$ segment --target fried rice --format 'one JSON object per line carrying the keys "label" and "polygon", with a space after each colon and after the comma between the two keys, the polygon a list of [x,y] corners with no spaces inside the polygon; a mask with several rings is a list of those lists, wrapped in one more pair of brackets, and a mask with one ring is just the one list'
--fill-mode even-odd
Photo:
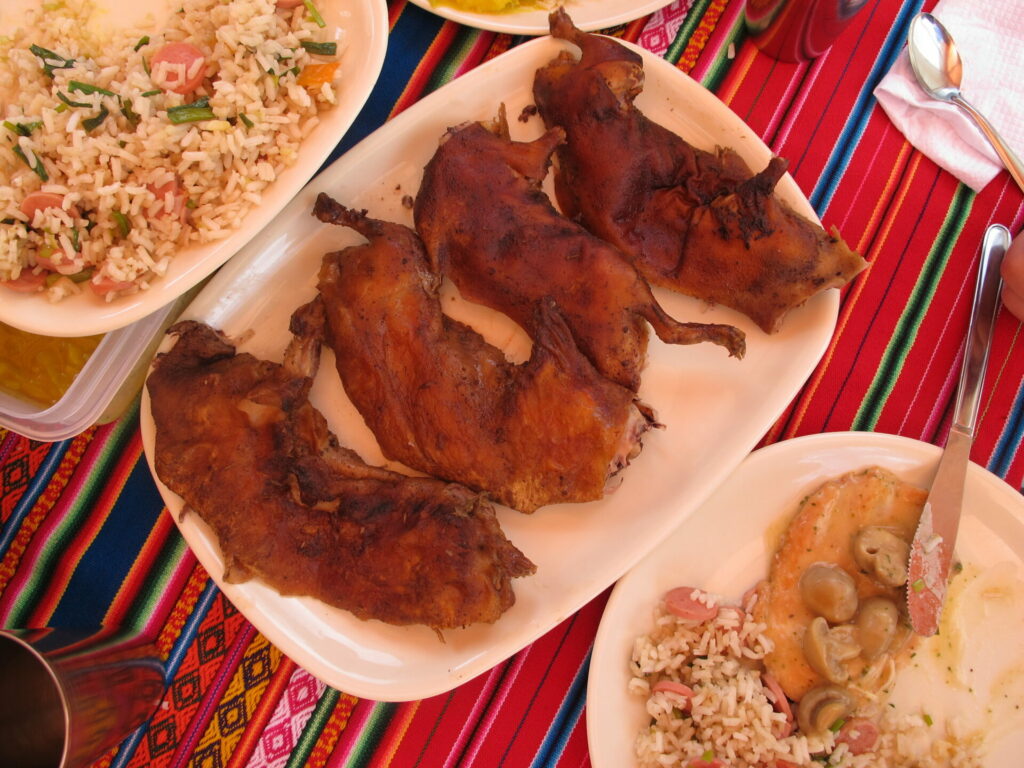
{"label": "fried rice", "polygon": [[[334,105],[341,31],[326,25],[313,5],[281,10],[272,0],[185,0],[161,27],[100,32],[89,20],[98,9],[90,0],[66,0],[30,10],[24,24],[0,38],[0,134],[0,284],[15,290],[44,292],[52,302],[86,289],[109,298],[146,289],[165,272],[176,253],[187,247],[219,240],[234,231],[281,172],[296,161],[302,140],[317,126],[319,112]],[[202,61],[168,62],[158,54],[170,43],[201,52]],[[182,79],[195,78],[200,84],[182,94],[172,89]]]}
{"label": "fried rice", "polygon": [[718,597],[694,589],[697,599],[720,608],[716,617],[703,621],[681,618],[659,603],[655,613],[653,631],[636,639],[630,663],[630,693],[643,697],[650,723],[636,738],[635,747],[639,768],[683,767],[780,768],[823,765],[852,768],[982,768],[982,734],[956,732],[956,723],[933,724],[920,713],[901,713],[888,706],[884,691],[854,715],[878,722],[878,736],[870,750],[856,753],[836,730],[818,736],[801,734],[765,677],[762,661],[773,645],[751,613],[752,604],[744,607],[723,605]]}

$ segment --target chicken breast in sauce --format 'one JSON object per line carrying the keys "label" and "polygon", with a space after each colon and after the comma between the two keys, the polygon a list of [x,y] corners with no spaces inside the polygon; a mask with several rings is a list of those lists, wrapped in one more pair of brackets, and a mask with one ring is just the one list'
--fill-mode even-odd
{"label": "chicken breast in sauce", "polygon": [[[901,551],[912,539],[927,495],[926,491],[903,482],[889,470],[873,467],[852,472],[827,482],[803,500],[782,539],[771,563],[768,582],[761,584],[754,617],[767,625],[766,633],[775,646],[766,658],[766,670],[775,678],[788,698],[799,702],[809,690],[837,683],[813,668],[807,656],[808,632],[819,631],[831,644],[835,657],[829,659],[846,679],[837,681],[854,689],[871,685],[910,635],[903,625],[904,587],[899,578]],[[858,624],[866,605],[883,604],[874,598],[883,598],[899,609],[898,637],[879,652]],[[853,590],[843,598],[853,601],[853,610],[832,600],[829,609],[814,610],[808,603],[808,595],[846,592],[845,583]],[[825,577],[823,582],[809,584],[808,572]],[[889,554],[890,543],[897,554],[882,562],[879,557]],[[876,538],[881,538],[886,547],[876,547]],[[902,559],[903,581],[907,562]],[[839,613],[823,617],[833,609]]]}

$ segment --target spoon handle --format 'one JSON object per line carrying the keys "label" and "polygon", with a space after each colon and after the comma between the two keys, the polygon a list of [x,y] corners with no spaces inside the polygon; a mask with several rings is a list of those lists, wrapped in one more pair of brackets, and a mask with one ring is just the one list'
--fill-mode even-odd
{"label": "spoon handle", "polygon": [[985,117],[966,100],[961,95],[956,95],[950,100],[965,111],[975,122],[986,137],[1009,172],[1020,188],[1024,191],[1024,165]]}

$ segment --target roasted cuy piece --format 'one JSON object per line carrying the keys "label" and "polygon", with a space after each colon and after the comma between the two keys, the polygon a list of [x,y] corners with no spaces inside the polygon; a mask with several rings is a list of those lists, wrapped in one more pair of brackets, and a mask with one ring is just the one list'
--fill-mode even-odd
{"label": "roasted cuy piece", "polygon": [[636,392],[646,357],[649,323],[663,341],[673,344],[690,344],[708,341],[725,346],[732,355],[741,356],[744,350],[743,334],[732,326],[679,322],[668,316],[653,296],[649,285],[620,252],[556,211],[541,187],[553,151],[563,140],[564,132],[558,127],[533,142],[511,142],[503,115],[492,127],[477,122],[449,130],[426,167],[414,208],[414,219],[435,270],[449,276],[465,298],[505,313],[536,339],[538,332],[537,304],[553,297],[565,317],[577,344],[603,375]]}
{"label": "roasted cuy piece", "polygon": [[318,286],[326,311],[328,344],[335,350],[338,370],[346,392],[369,426],[387,457],[434,476],[462,483],[524,513],[550,503],[591,501],[602,497],[610,478],[641,450],[640,437],[649,425],[632,392],[602,377],[577,349],[557,309],[548,301],[537,307],[535,344],[529,361],[514,366],[473,329],[443,314],[438,294],[440,278],[431,272],[420,240],[412,230],[399,224],[371,219],[320,194],[313,213],[323,221],[353,228],[369,241],[324,256]]}
{"label": "roasted cuy piece", "polygon": [[240,353],[220,334],[204,324],[182,321],[171,330],[179,336],[173,349],[158,358],[147,383],[155,426],[155,465],[158,477],[214,530],[226,563],[225,580],[237,583],[257,576],[284,595],[309,595],[368,620],[372,618],[394,624],[425,624],[437,630],[494,621],[515,602],[510,579],[532,573],[535,566],[504,537],[489,503],[464,487],[427,478],[413,478],[364,464],[354,452],[339,446],[321,414],[308,401],[312,370],[318,358],[322,316],[316,307],[301,310],[292,321],[297,334],[282,366]]}
{"label": "roasted cuy piece", "polygon": [[580,59],[565,51],[536,73],[533,98],[547,127],[564,129],[568,141],[557,150],[556,195],[562,211],[627,254],[650,283],[741,311],[767,332],[777,331],[785,315],[821,290],[844,285],[867,265],[834,231],[830,233],[796,213],[773,192],[786,169],[786,161],[774,157],[762,172],[753,174],[735,152],[721,149],[714,153],[697,149],[672,132],[648,119],[633,103],[645,83],[641,57],[615,40],[578,31],[562,8],[551,14],[551,34],[581,48]]}

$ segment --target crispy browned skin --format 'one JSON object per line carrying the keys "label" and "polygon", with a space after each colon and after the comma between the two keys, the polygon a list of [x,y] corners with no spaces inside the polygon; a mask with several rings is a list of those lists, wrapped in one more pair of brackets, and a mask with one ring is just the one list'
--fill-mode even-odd
{"label": "crispy browned skin", "polygon": [[549,301],[541,304],[534,325],[537,335],[530,360],[515,366],[471,328],[444,315],[438,297],[439,277],[432,273],[418,236],[406,226],[367,218],[320,194],[313,213],[323,221],[351,227],[370,241],[325,256],[318,285],[327,313],[327,341],[336,352],[337,367],[347,394],[365,419],[386,456],[431,475],[482,490],[508,506],[528,513],[550,503],[591,501],[603,497],[608,479],[640,451],[639,437],[649,424],[635,404],[632,392],[602,377],[577,349],[561,317]]}
{"label": "crispy browned skin", "polygon": [[743,334],[731,326],[678,322],[667,315],[635,268],[614,248],[557,212],[540,186],[555,148],[563,141],[563,132],[556,128],[532,143],[510,142],[503,118],[493,130],[477,122],[450,131],[426,168],[414,209],[415,222],[435,268],[450,276],[464,297],[507,314],[537,338],[536,306],[547,297],[554,298],[565,317],[577,344],[603,375],[636,392],[647,348],[647,323],[666,343],[687,344],[709,341],[725,346],[732,355],[743,356]]}
{"label": "crispy browned skin", "polygon": [[180,337],[171,351],[160,357],[147,383],[156,427],[155,466],[160,479],[215,531],[226,563],[225,580],[237,583],[257,576],[284,595],[309,595],[357,615],[399,625],[421,623],[437,630],[494,621],[515,602],[509,579],[533,573],[534,565],[502,534],[490,505],[467,488],[426,478],[413,478],[366,465],[351,451],[339,446],[320,413],[307,401],[322,323],[313,309],[296,316],[292,326],[299,331],[283,366],[238,353],[221,335],[206,325],[184,321],[171,330]]}
{"label": "crispy browned skin", "polygon": [[750,317],[766,332],[776,332],[787,313],[821,290],[844,285],[867,264],[839,238],[797,214],[774,194],[775,185],[786,170],[786,161],[776,157],[756,176],[733,151],[703,152],[645,116],[632,103],[643,87],[642,58],[612,39],[580,32],[561,8],[551,14],[551,34],[579,46],[583,54],[579,60],[566,51],[536,73],[533,96],[547,127],[564,129],[568,141],[558,149],[556,192],[562,210],[628,255],[650,283],[736,309]]}
{"label": "crispy browned skin", "polygon": [[[773,641],[773,650],[765,656],[766,669],[775,677],[788,697],[798,701],[810,689],[826,681],[806,663],[803,650],[804,633],[815,615],[806,605],[800,595],[799,581],[805,570],[813,563],[826,562],[840,566],[853,577],[860,602],[872,596],[885,596],[899,605],[905,605],[905,590],[882,586],[860,570],[852,554],[852,542],[857,531],[866,526],[886,527],[909,542],[913,537],[926,497],[926,491],[903,482],[890,471],[878,466],[852,472],[825,483],[802,501],[772,559],[768,581],[759,588],[759,599],[754,608],[755,619],[767,625],[765,634]],[[851,680],[858,681],[865,661],[858,658],[847,662],[851,669]]]}

